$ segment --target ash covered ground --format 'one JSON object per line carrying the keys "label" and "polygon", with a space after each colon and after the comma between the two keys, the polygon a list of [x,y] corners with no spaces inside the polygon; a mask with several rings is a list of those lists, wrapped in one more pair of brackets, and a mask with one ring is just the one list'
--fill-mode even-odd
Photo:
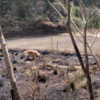
{"label": "ash covered ground", "polygon": [[[56,51],[42,50],[44,51],[36,50],[41,54],[41,58],[39,60],[31,59],[33,58],[27,59],[26,60],[26,56],[23,56],[23,51],[25,51],[21,49],[21,50],[10,49],[9,52],[11,60],[13,67],[14,72],[21,94],[24,99],[25,100],[29,100],[26,98],[30,98],[29,94],[31,94],[32,92],[32,91],[27,89],[34,87],[33,89],[34,93],[34,100],[74,100],[73,97],[73,91],[71,90],[67,91],[67,90],[65,87],[66,81],[66,77],[65,77],[68,71],[68,68],[71,66],[75,66],[76,68],[76,70],[72,70],[68,72],[71,73],[75,73],[80,67],[80,65],[77,57],[75,53],[61,52]],[[6,67],[4,59],[2,52],[2,50],[0,50],[0,100],[12,100],[11,98],[11,94],[10,92],[11,88],[8,75],[6,69]],[[94,91],[99,90],[100,90],[100,71],[96,71],[95,73],[91,74],[93,89]],[[73,90],[75,94],[80,100],[84,100],[85,99],[81,99],[85,95],[87,95],[87,90],[86,92],[87,87],[82,88]],[[96,64],[95,60],[92,55],[89,54],[89,63],[90,67],[96,66]],[[40,71],[38,72],[42,75],[37,78],[36,77],[36,71]],[[85,60],[84,55],[80,55],[82,56],[83,63]],[[98,98],[97,92],[95,92],[95,98]],[[97,58],[99,59],[100,62],[100,56],[98,54]],[[31,93],[29,92],[31,91]],[[37,88],[38,87],[40,88]],[[37,93],[38,92],[40,93]]]}

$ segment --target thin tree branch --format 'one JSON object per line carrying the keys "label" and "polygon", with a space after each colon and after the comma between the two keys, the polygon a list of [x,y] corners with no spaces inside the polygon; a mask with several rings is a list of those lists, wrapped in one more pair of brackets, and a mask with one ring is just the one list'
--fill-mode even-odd
{"label": "thin tree branch", "polygon": [[91,78],[89,72],[89,65],[88,60],[87,47],[87,35],[86,37],[87,29],[87,20],[84,28],[84,48],[85,60],[86,74],[87,80],[87,84],[90,98],[90,100],[94,100],[93,89],[92,90]]}
{"label": "thin tree branch", "polygon": [[[96,57],[94,53],[88,43],[87,41],[86,43],[91,53],[95,59],[96,62],[99,69],[100,69],[100,65],[99,61]],[[71,17],[71,21],[74,26],[83,38],[84,38],[83,34],[82,33],[75,23]]]}
{"label": "thin tree branch", "polygon": [[84,42],[79,38],[78,37],[75,33],[76,32],[73,32],[75,36],[80,42],[84,44]]}
{"label": "thin tree branch", "polygon": [[3,53],[6,66],[7,67],[7,71],[9,78],[11,86],[11,87],[14,91],[14,94],[15,100],[22,100],[21,95],[19,91],[18,84],[17,86],[16,80],[14,76],[14,74],[11,62],[8,51],[4,37],[2,32],[1,25],[0,28],[0,42]]}
{"label": "thin tree branch", "polygon": [[71,7],[71,13],[72,15],[72,10],[74,2],[74,0],[73,1]]}
{"label": "thin tree branch", "polygon": [[92,48],[92,47],[95,42],[97,38],[97,36],[99,32],[97,32],[95,38],[90,47]]}
{"label": "thin tree branch", "polygon": [[67,13],[69,12],[67,10],[61,2],[57,0],[57,1],[62,7],[65,11]]}
{"label": "thin tree branch", "polygon": [[63,20],[65,22],[66,22],[65,18],[61,15],[57,9],[51,4],[49,0],[47,0],[48,2],[54,9],[59,15]]}
{"label": "thin tree branch", "polygon": [[[87,45],[91,53],[95,59],[99,69],[100,69],[100,66],[99,61],[96,57],[94,53],[88,43],[87,41]],[[80,34],[83,38],[84,38],[83,34],[75,23],[72,18],[71,14],[70,13],[71,21],[71,22]],[[68,12],[64,6],[62,4],[63,9],[67,12]],[[73,9],[73,5],[74,1],[73,0],[71,9]],[[56,8],[55,9],[59,12]],[[51,3],[51,5],[52,5],[52,4]],[[71,11],[71,13],[72,13],[72,12]],[[59,13],[58,12],[58,14],[59,14]],[[61,16],[60,15],[60,17],[61,17]],[[66,20],[65,21],[66,23]]]}
{"label": "thin tree branch", "polygon": [[89,22],[98,16],[96,15],[93,16],[89,19],[87,19],[88,21]]}
{"label": "thin tree branch", "polygon": [[81,12],[82,17],[84,24],[86,23],[86,19],[85,18],[83,6],[81,0],[78,0]]}
{"label": "thin tree branch", "polygon": [[86,74],[86,70],[83,63],[81,56],[81,55],[78,48],[72,33],[70,26],[70,0],[68,0],[68,17],[66,25],[69,32],[70,37],[72,41],[72,43],[74,47],[76,53],[78,57],[79,61],[84,73]]}

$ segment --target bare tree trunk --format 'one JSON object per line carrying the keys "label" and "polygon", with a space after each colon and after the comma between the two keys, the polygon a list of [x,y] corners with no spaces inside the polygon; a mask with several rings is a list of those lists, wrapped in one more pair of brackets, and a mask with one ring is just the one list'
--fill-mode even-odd
{"label": "bare tree trunk", "polygon": [[0,39],[1,47],[3,52],[4,58],[6,65],[8,74],[10,81],[11,86],[14,91],[14,94],[15,100],[22,100],[21,97],[19,90],[17,85],[16,80],[14,76],[14,74],[12,66],[9,55],[8,51],[4,37],[2,32],[1,25],[0,28]]}
{"label": "bare tree trunk", "polygon": [[82,68],[85,74],[86,74],[86,70],[82,61],[81,55],[77,46],[74,38],[72,34],[72,32],[70,26],[70,0],[68,0],[68,15],[67,28],[69,32],[70,37],[74,47],[75,51],[77,55]]}
{"label": "bare tree trunk", "polygon": [[[99,69],[100,69],[100,66],[99,61],[93,52],[91,48],[88,43],[87,41],[87,45],[89,49],[95,60]],[[77,26],[73,20],[71,15],[72,11],[72,8],[71,9],[70,16],[71,18],[71,22],[77,30],[79,32],[84,39],[84,37],[82,33]],[[79,0],[80,4],[79,2],[80,8],[81,10],[82,12],[81,12],[83,21],[85,23],[86,22],[84,14],[85,13],[82,13],[83,12],[84,12],[84,8],[82,8],[83,6],[82,7],[82,2]],[[66,21],[62,15],[60,13],[49,1],[49,0],[48,1],[48,2],[55,10],[63,20],[65,23]],[[67,13],[68,12],[61,2],[57,0],[58,2],[62,7],[65,11]],[[72,6],[73,7],[74,0],[73,1]]]}
{"label": "bare tree trunk", "polygon": [[91,78],[89,72],[89,67],[88,60],[87,47],[87,42],[85,41],[87,41],[86,37],[87,23],[85,24],[84,33],[84,50],[85,58],[85,62],[86,66],[85,64],[86,67],[86,71],[87,83],[89,93],[90,97],[90,100],[94,100],[93,90],[92,89]]}
{"label": "bare tree trunk", "polygon": [[[78,0],[81,11],[81,13],[84,24],[86,24],[86,19],[85,18],[83,5],[81,0]],[[88,43],[86,43],[89,49],[93,56],[96,61],[98,67],[100,70],[100,65],[98,60],[92,50],[87,41],[86,42]],[[83,38],[85,37],[81,34]]]}
{"label": "bare tree trunk", "polygon": [[90,100],[94,100],[93,90],[92,89],[91,78],[89,72],[88,58],[87,51],[87,47],[86,34],[87,25],[85,22],[84,35],[84,47],[85,59],[86,69],[82,61],[82,59],[79,51],[73,36],[72,33],[70,26],[70,17],[71,19],[70,14],[70,0],[68,0],[68,15],[67,28],[69,32],[69,34],[70,36],[75,50],[79,60],[82,68],[86,76],[87,80],[87,84],[90,97]]}

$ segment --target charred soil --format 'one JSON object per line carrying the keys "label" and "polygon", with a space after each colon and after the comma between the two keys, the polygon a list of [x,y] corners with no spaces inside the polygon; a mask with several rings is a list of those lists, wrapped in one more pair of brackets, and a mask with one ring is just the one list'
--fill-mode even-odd
{"label": "charred soil", "polygon": [[[20,49],[14,50],[16,49],[10,49],[9,51],[12,64],[13,64],[13,68],[16,79],[21,93],[24,100],[74,100],[74,98],[79,98],[79,100],[83,100],[88,97],[87,88],[85,85],[79,86],[82,88],[77,88],[78,86],[71,80],[68,80],[68,78],[70,79],[70,75],[71,77],[73,73],[75,77],[75,73],[80,69],[80,65],[77,57],[75,53],[61,52],[56,51],[42,50],[44,51],[36,50],[41,54],[41,58],[39,59],[35,59],[33,60],[32,58],[28,59],[25,58],[27,57],[23,55],[23,51],[25,50],[18,50]],[[3,53],[2,55],[2,50],[0,50],[0,100],[12,100],[11,97],[10,91],[11,89],[9,81],[9,77],[6,70],[6,66],[4,60]],[[100,72],[99,70],[95,70],[95,72],[91,73],[92,82],[95,98],[100,98]],[[89,63],[90,67],[96,66],[96,63],[92,55],[89,55]],[[84,55],[81,55],[84,63]],[[97,58],[99,59],[100,62],[100,56],[98,54]],[[79,82],[79,80],[75,78],[75,81]],[[79,77],[80,79],[81,73],[80,75],[76,77]],[[81,80],[83,80],[82,75],[81,79],[82,78]]]}

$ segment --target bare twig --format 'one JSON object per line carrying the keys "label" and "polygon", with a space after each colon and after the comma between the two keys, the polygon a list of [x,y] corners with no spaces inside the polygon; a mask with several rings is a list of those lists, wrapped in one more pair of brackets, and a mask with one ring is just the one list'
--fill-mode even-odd
{"label": "bare twig", "polygon": [[13,88],[15,100],[22,100],[21,95],[19,91],[18,84],[17,86],[16,77],[15,79],[14,74],[11,61],[9,55],[8,50],[6,44],[5,39],[2,32],[1,25],[0,28],[0,42],[3,53],[5,61],[5,62],[7,69],[8,74],[11,86]]}
{"label": "bare twig", "polygon": [[[99,69],[100,69],[100,66],[99,61],[96,57],[94,53],[88,43],[87,41],[86,43],[91,53],[95,59]],[[74,26],[83,38],[84,38],[83,34],[80,30],[75,23],[71,17],[71,21]]]}
{"label": "bare twig", "polygon": [[[71,14],[70,13],[71,21],[71,22],[79,33],[80,33],[80,35],[84,38],[83,34],[75,23],[72,18]],[[91,53],[95,59],[99,69],[100,69],[100,65],[98,60],[95,55],[88,43],[87,44],[87,45]],[[68,12],[65,7],[61,4],[61,5],[66,12],[67,13]],[[74,0],[73,0],[71,9],[72,11],[73,7]],[[54,9],[58,11],[57,12],[59,12],[56,8]],[[51,5],[54,7],[52,4]],[[60,3],[61,3],[61,2],[60,1]],[[71,11],[71,13],[72,13],[72,12]],[[59,14],[60,13],[58,13],[58,14]],[[66,20],[65,21],[66,23]]]}
{"label": "bare twig", "polygon": [[49,0],[47,0],[48,2],[55,10],[63,20],[65,22],[66,22],[65,18],[61,15],[57,9],[51,4]]}
{"label": "bare twig", "polygon": [[92,16],[92,17],[88,19],[88,23],[89,22],[98,16],[96,15]]}
{"label": "bare twig", "polygon": [[76,38],[82,43],[85,43],[79,38],[78,37],[75,33],[76,32],[73,32]]}
{"label": "bare twig", "polygon": [[97,38],[97,36],[99,32],[97,32],[95,38],[90,47],[92,48],[92,47],[95,42]]}
{"label": "bare twig", "polygon": [[85,65],[86,71],[87,85],[89,93],[90,99],[90,100],[94,100],[93,89],[92,90],[91,78],[89,72],[89,65],[88,60],[87,47],[87,41],[86,43],[87,39],[86,33],[87,27],[87,22],[86,22],[84,30],[84,47],[85,61]]}
{"label": "bare twig", "polygon": [[72,33],[70,26],[70,17],[71,19],[70,14],[70,0],[68,0],[68,19],[66,20],[68,20],[66,24],[67,28],[69,32],[70,37],[72,41],[73,45],[77,55],[82,68],[85,74],[86,74],[86,70],[82,61],[82,59],[78,48]]}
{"label": "bare twig", "polygon": [[72,10],[74,2],[74,0],[73,1],[71,7],[71,13],[72,15]]}
{"label": "bare twig", "polygon": [[[91,53],[95,59],[99,69],[100,69],[100,65],[98,60],[92,50],[88,43],[87,44],[87,45]],[[77,26],[73,20],[71,15],[70,13],[71,21],[71,22],[80,34],[83,38],[84,38],[83,34]],[[61,1],[60,3],[61,5],[66,12],[67,13],[68,12],[65,7],[61,4]],[[73,0],[71,8],[72,11],[73,7],[74,0]],[[57,10],[57,9],[56,8],[56,10]],[[59,12],[59,11],[58,10],[58,12]],[[72,12],[71,11],[71,13],[72,13]]]}
{"label": "bare twig", "polygon": [[67,10],[61,2],[57,0],[57,1],[62,7],[65,11],[67,13],[69,12]]}
{"label": "bare twig", "polygon": [[84,13],[83,5],[81,1],[82,0],[78,0],[81,12],[82,18],[85,25],[86,21]]}

